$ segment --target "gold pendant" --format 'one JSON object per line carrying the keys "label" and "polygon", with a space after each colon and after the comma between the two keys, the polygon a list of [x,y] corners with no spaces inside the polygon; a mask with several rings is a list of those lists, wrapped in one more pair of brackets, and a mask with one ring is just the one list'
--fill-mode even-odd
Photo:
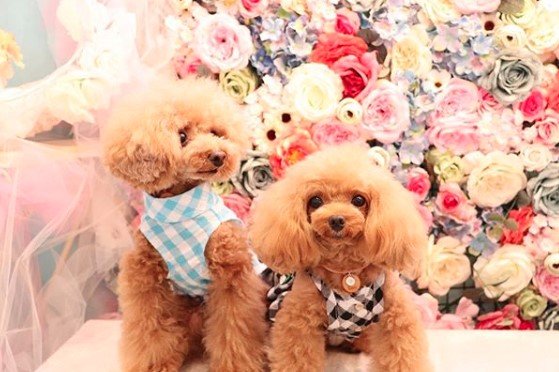
{"label": "gold pendant", "polygon": [[342,286],[345,291],[349,293],[353,293],[357,291],[361,286],[361,282],[358,276],[352,275],[354,274],[349,273],[344,276],[342,282]]}

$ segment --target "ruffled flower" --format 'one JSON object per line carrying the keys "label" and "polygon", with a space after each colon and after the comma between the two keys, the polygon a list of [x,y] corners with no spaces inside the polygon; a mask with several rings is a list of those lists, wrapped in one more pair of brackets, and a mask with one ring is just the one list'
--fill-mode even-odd
{"label": "ruffled flower", "polygon": [[539,317],[545,310],[547,306],[547,300],[543,297],[537,294],[531,289],[526,289],[520,293],[516,300],[516,304],[519,306],[522,318],[529,320]]}
{"label": "ruffled flower", "polygon": [[360,136],[357,126],[345,125],[343,123],[329,122],[312,125],[311,131],[312,139],[320,148],[333,145],[337,145],[348,142],[356,142],[360,137]]}
{"label": "ruffled flower", "polygon": [[297,130],[296,132],[281,141],[271,155],[269,159],[273,174],[276,179],[282,178],[287,168],[303,159],[310,154],[317,150],[317,146],[312,140],[309,132],[302,130]]}
{"label": "ruffled flower", "polygon": [[474,205],[467,197],[456,183],[445,183],[440,186],[435,202],[438,211],[460,223],[465,223],[475,218],[477,212]]}
{"label": "ruffled flower", "polygon": [[409,71],[413,73],[418,77],[423,78],[431,71],[432,63],[432,56],[429,48],[418,35],[423,30],[415,30],[404,38],[396,43],[392,49],[391,54],[391,62],[392,76]]}
{"label": "ruffled flower", "polygon": [[551,163],[535,177],[529,180],[527,187],[527,191],[532,199],[534,210],[549,216],[559,216],[559,163]]}
{"label": "ruffled flower", "polygon": [[253,92],[256,88],[257,78],[255,74],[248,68],[241,70],[233,70],[220,74],[219,78],[221,87],[226,93],[240,102],[242,102],[246,96]]}
{"label": "ruffled flower", "polygon": [[435,295],[440,296],[445,295],[452,286],[465,282],[471,275],[470,263],[465,253],[467,247],[455,238],[448,236],[439,238],[435,244],[433,235],[431,236],[425,261],[422,272],[417,281],[419,288],[428,288],[429,292]]}
{"label": "ruffled flower", "polygon": [[498,8],[502,0],[470,0],[466,1],[462,0],[453,0],[454,5],[459,12],[466,15],[483,12],[488,13],[495,12]]}
{"label": "ruffled flower", "polygon": [[548,147],[540,144],[528,144],[523,147],[520,151],[519,156],[526,171],[541,171],[553,160],[553,156],[551,152]]}
{"label": "ruffled flower", "polygon": [[379,87],[373,91],[366,97],[362,100],[363,112],[363,119],[362,128],[364,132],[369,138],[373,138],[383,143],[388,144],[392,143],[400,139],[403,132],[409,128],[410,124],[410,114],[408,100],[403,94],[397,86],[387,81],[383,81],[383,84],[379,84]]}
{"label": "ruffled flower", "polygon": [[336,116],[341,123],[352,125],[356,125],[360,123],[362,119],[363,113],[363,109],[361,105],[357,100],[350,98],[345,98],[339,102],[338,106],[336,110]]}
{"label": "ruffled flower", "polygon": [[230,194],[222,195],[222,198],[226,207],[230,209],[236,214],[239,219],[247,224],[250,211],[252,200],[245,196],[235,193]]}
{"label": "ruffled flower", "polygon": [[535,326],[532,322],[524,321],[519,318],[519,309],[517,305],[513,304],[507,304],[503,309],[479,316],[476,324],[474,328],[484,330],[530,330],[535,328]]}
{"label": "ruffled flower", "polygon": [[544,267],[540,267],[537,271],[533,279],[533,283],[538,289],[541,294],[552,302],[559,303],[559,275],[555,275],[551,273]]}
{"label": "ruffled flower", "polygon": [[496,298],[500,301],[505,301],[510,297],[518,293],[528,285],[534,276],[536,269],[531,257],[525,247],[517,245],[506,244],[494,252],[492,256],[488,257],[480,256],[474,264],[474,279],[477,287],[481,287],[488,298]]}
{"label": "ruffled flower", "polygon": [[257,196],[257,194],[274,182],[274,179],[268,158],[265,153],[254,151],[249,151],[247,159],[242,162],[238,173],[231,180],[236,189],[243,194],[253,198]]}
{"label": "ruffled flower", "polygon": [[192,47],[198,57],[212,72],[216,73],[221,72],[225,72],[236,69],[242,69],[247,66],[250,56],[254,51],[252,40],[249,29],[241,24],[233,17],[224,13],[219,13],[212,15],[208,15],[200,19],[199,23],[195,31],[194,39]]}

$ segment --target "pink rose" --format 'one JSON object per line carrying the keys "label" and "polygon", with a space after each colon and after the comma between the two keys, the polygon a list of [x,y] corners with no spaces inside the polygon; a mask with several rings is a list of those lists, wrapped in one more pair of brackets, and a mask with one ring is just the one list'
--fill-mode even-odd
{"label": "pink rose", "polygon": [[253,18],[262,15],[268,6],[268,0],[241,0],[240,2],[239,11],[242,16],[246,18]]}
{"label": "pink rose", "polygon": [[175,58],[174,62],[175,70],[180,78],[184,78],[189,75],[195,75],[198,71],[198,70],[202,63],[198,57],[191,55],[187,56],[182,56]]}
{"label": "pink rose", "polygon": [[428,173],[424,169],[420,168],[413,168],[408,174],[407,189],[413,193],[418,199],[420,201],[424,200],[428,193],[431,187],[431,185]]}
{"label": "pink rose", "polygon": [[432,328],[440,316],[440,313],[438,309],[438,301],[434,297],[427,293],[421,294],[423,295],[418,295],[411,290],[411,288],[407,287],[410,295],[416,307],[419,311],[423,324],[427,328]]}
{"label": "pink rose", "polygon": [[559,143],[559,113],[552,110],[547,110],[543,119],[538,120],[530,127],[524,130],[526,140],[534,143],[538,143],[550,146],[554,146]]}
{"label": "pink rose", "polygon": [[342,123],[334,122],[332,123],[320,123],[312,126],[311,131],[312,138],[320,147],[332,145],[336,145],[347,142],[352,142],[357,140],[361,137],[356,126],[350,125],[345,125]]}
{"label": "pink rose", "polygon": [[440,186],[436,199],[435,204],[437,208],[441,213],[450,217],[459,222],[467,222],[472,220],[476,215],[476,210],[474,205],[467,197],[457,183],[445,183]]}
{"label": "pink rose", "polygon": [[380,69],[376,56],[376,52],[367,52],[358,57],[354,55],[345,56],[336,61],[332,66],[332,70],[338,74],[341,78],[344,86],[344,90],[343,94],[344,98],[349,97],[359,100],[363,99],[373,88],[377,79]]}
{"label": "pink rose", "polygon": [[230,193],[232,194],[223,195],[222,197],[224,204],[236,214],[238,218],[242,220],[245,223],[247,223],[251,205],[252,202],[250,198],[244,196],[237,193]]}
{"label": "pink rose", "polygon": [[403,132],[409,128],[410,122],[409,104],[406,96],[404,96],[397,86],[389,82],[385,82],[363,99],[362,104],[363,109],[362,128],[366,135],[385,144],[390,144],[397,141],[401,138]]}
{"label": "pink rose", "polygon": [[473,329],[474,325],[473,317],[477,316],[479,312],[479,307],[466,297],[462,297],[459,302],[455,312],[455,314],[442,314],[432,328],[437,329],[460,330]]}
{"label": "pink rose", "polygon": [[430,142],[439,149],[445,150],[449,150],[457,155],[461,155],[478,150],[480,145],[480,132],[478,127],[478,123],[480,119],[477,114],[463,114],[449,117],[443,117],[439,118],[435,121],[431,122],[431,126],[427,131],[427,136]]}
{"label": "pink rose", "polygon": [[543,296],[554,302],[559,303],[559,276],[554,275],[549,272],[543,265],[537,271],[533,279],[533,282]]}
{"label": "pink rose", "polygon": [[503,106],[491,93],[484,89],[480,87],[478,87],[478,91],[481,99],[480,106],[480,111],[498,111],[504,108],[503,107]]}
{"label": "pink rose", "polygon": [[525,121],[532,121],[544,118],[545,109],[547,104],[545,97],[539,90],[533,90],[529,96],[523,101],[519,104],[518,108],[521,112]]}
{"label": "pink rose", "polygon": [[475,13],[480,13],[482,12],[487,13],[491,13],[496,11],[499,7],[501,0],[453,0],[454,4],[457,10],[462,14],[467,15]]}
{"label": "pink rose", "polygon": [[468,114],[475,113],[480,107],[481,96],[477,86],[471,82],[457,78],[453,78],[441,93],[438,94],[435,100],[435,108],[434,112],[431,116],[431,121],[436,121],[442,117],[448,117],[455,116],[459,114]]}
{"label": "pink rose", "polygon": [[235,69],[241,69],[247,66],[250,56],[254,50],[252,39],[249,29],[241,24],[232,16],[224,13],[218,13],[213,15],[208,15],[201,18],[195,32],[192,47],[195,53],[206,66],[214,73],[225,72]]}
{"label": "pink rose", "polygon": [[312,140],[309,132],[298,128],[294,133],[279,142],[276,148],[269,158],[271,168],[276,179],[280,179],[284,174],[286,168],[296,163],[317,150],[317,146]]}
{"label": "pink rose", "polygon": [[335,23],[335,31],[339,33],[353,35],[359,30],[360,26],[360,21],[359,17],[356,13],[352,11],[347,8],[342,8],[337,11]]}
{"label": "pink rose", "polygon": [[429,209],[425,206],[419,203],[416,206],[416,207],[419,213],[422,218],[426,228],[426,232],[428,232],[431,228],[433,224],[433,215]]}

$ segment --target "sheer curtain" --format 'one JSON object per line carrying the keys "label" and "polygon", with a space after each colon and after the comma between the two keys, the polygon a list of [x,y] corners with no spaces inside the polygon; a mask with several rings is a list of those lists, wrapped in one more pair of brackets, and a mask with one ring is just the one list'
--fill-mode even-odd
{"label": "sheer curtain", "polygon": [[[101,110],[93,110],[94,119],[93,123],[71,122],[76,143],[68,147],[48,146],[25,139],[10,127],[0,125],[0,371],[33,371],[87,320],[117,310],[116,298],[108,288],[114,283],[106,278],[114,278],[113,272],[123,251],[133,246],[129,222],[134,216],[129,204],[129,193],[107,173],[99,159],[99,134],[110,110],[110,106]],[[65,0],[83,10],[96,3],[108,7],[113,11],[126,12],[135,18],[136,38],[130,41],[134,52],[128,62],[130,76],[111,92],[113,104],[122,95],[160,74],[167,73],[174,46],[174,35],[166,31],[164,24],[165,17],[172,14],[172,6],[164,1],[133,0],[103,1],[84,0],[81,8],[78,0]],[[73,44],[63,39],[67,37],[54,16],[61,0],[37,0],[56,60],[61,65],[71,56],[64,55]],[[31,105],[42,98],[39,87],[32,89],[28,96],[27,86],[0,90],[0,105],[16,93]],[[16,126],[30,119],[12,115],[8,119],[3,116],[3,125]],[[29,134],[49,128],[40,126],[43,118],[39,112],[36,122],[32,122]],[[42,81],[29,84],[35,87]]]}

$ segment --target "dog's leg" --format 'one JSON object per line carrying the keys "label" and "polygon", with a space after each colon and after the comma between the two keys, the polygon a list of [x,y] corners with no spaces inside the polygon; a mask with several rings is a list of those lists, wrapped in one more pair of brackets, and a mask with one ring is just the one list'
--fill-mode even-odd
{"label": "dog's leg", "polygon": [[401,281],[395,273],[389,273],[383,288],[385,304],[385,311],[381,314],[379,323],[372,325],[365,330],[359,339],[355,341],[355,346],[362,351],[371,355],[376,363],[376,370],[391,372],[426,372],[432,370],[428,357],[428,346],[425,332],[421,323],[419,313],[412,302]]}
{"label": "dog's leg", "polygon": [[324,372],[326,357],[326,339],[325,332],[327,317],[324,298],[320,294],[307,274],[302,273],[297,276],[292,291],[288,293],[284,299],[271,331],[271,347],[269,351],[270,366],[272,372],[291,372],[295,371],[316,372]]}
{"label": "dog's leg", "polygon": [[211,372],[255,372],[264,370],[265,366],[264,345],[267,331],[266,312],[267,308],[265,298],[267,288],[264,283],[254,272],[251,256],[248,249],[247,240],[244,230],[241,226],[233,222],[225,222],[212,235],[207,245],[205,252],[212,282],[209,287],[206,302],[206,312],[204,341],[209,358]]}
{"label": "dog's leg", "polygon": [[139,232],[136,236],[137,247],[125,254],[120,264],[119,287],[119,298],[123,313],[122,334],[120,344],[120,355],[123,371],[136,372],[168,372],[179,371],[186,355],[200,349],[202,323],[201,306],[194,300],[174,293],[168,284],[166,265],[157,252]]}

